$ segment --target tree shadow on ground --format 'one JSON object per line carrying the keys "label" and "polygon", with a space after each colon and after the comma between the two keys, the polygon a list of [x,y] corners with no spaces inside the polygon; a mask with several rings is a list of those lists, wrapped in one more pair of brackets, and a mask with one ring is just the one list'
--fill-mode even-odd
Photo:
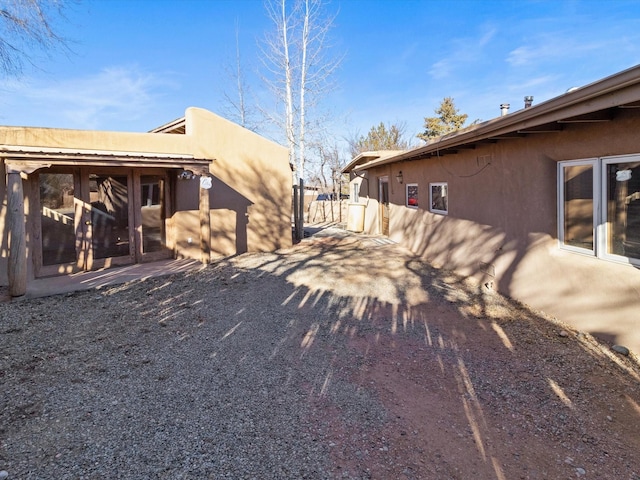
{"label": "tree shadow on ground", "polygon": [[[636,456],[640,443],[635,427],[640,419],[640,374],[636,363],[600,347],[590,336],[584,335],[449,272],[435,269],[400,246],[376,244],[368,239],[323,237],[304,241],[285,251],[242,255],[218,261],[201,271],[66,297],[65,302],[84,301],[93,308],[111,308],[113,322],[95,323],[87,309],[86,333],[48,326],[67,339],[78,363],[95,364],[103,349],[112,361],[147,368],[142,362],[151,353],[136,353],[150,336],[163,339],[154,352],[168,374],[186,376],[192,381],[193,392],[180,392],[167,385],[168,394],[193,395],[195,401],[219,412],[214,425],[223,445],[228,421],[247,422],[246,432],[257,446],[269,441],[298,459],[281,435],[302,443],[299,430],[311,432],[315,447],[328,455],[330,476],[389,478],[567,478],[583,467],[597,478],[612,474],[622,479],[640,471]],[[273,418],[291,418],[281,431],[270,428],[254,402],[268,402]],[[7,350],[16,369],[33,365],[32,352]],[[248,464],[275,461],[257,452],[238,451]],[[47,358],[46,329],[20,331],[22,335],[42,335],[42,357]],[[5,410],[7,425],[13,425],[20,409],[9,406]],[[306,414],[291,414],[294,405],[304,405]],[[52,318],[64,310],[62,305],[48,311]],[[80,368],[77,376],[100,380]],[[242,396],[226,397],[240,385]],[[213,423],[211,415],[192,420]],[[617,392],[613,395],[595,395],[594,391]],[[236,474],[256,474],[248,467]],[[64,316],[54,322],[64,326]]]}
{"label": "tree shadow on ground", "polygon": [[[352,238],[321,237],[290,250],[248,259],[241,257],[219,264],[216,268],[231,269],[233,282],[250,278],[267,279],[283,310],[273,315],[285,313],[290,319],[270,355],[270,359],[297,345],[301,362],[320,362],[320,373],[307,385],[311,396],[349,412],[342,419],[343,426],[334,424],[326,428],[340,430],[346,425],[359,432],[361,427],[351,421],[362,416],[348,407],[350,401],[333,392],[334,382],[370,377],[367,373],[378,368],[380,352],[404,355],[428,369],[429,376],[407,369],[408,375],[421,379],[423,389],[444,390],[448,403],[447,414],[456,418],[441,417],[442,399],[432,401],[435,406],[421,405],[431,421],[444,422],[448,427],[423,429],[425,435],[441,439],[432,445],[447,459],[422,468],[417,454],[411,470],[428,475],[466,476],[480,471],[485,478],[511,478],[515,473],[512,456],[517,454],[520,466],[542,476],[567,474],[564,460],[575,455],[569,446],[561,447],[566,438],[584,438],[584,444],[601,444],[603,432],[610,428],[605,415],[598,418],[596,425],[587,419],[597,412],[607,411],[612,406],[593,404],[602,400],[589,394],[589,388],[602,388],[613,370],[616,379],[610,388],[637,386],[640,379],[635,361],[619,357],[587,336],[450,272],[435,269],[400,247],[379,246]],[[632,389],[615,408],[628,412],[618,426],[632,442],[617,446],[629,455],[640,443],[636,434],[626,428],[640,419],[638,391]],[[396,393],[391,393],[392,402],[402,405],[407,399],[401,397],[416,387],[415,382],[407,384],[396,378]],[[229,330],[228,335],[245,334],[251,328],[240,321]],[[550,412],[548,416],[531,414],[531,404],[543,405]],[[381,434],[370,451],[387,452],[384,438]],[[560,449],[553,458],[539,462],[552,445]],[[505,448],[514,436],[528,438],[526,443]],[[367,458],[349,467],[357,471],[366,472]],[[346,447],[352,457],[358,458],[359,447]],[[402,378],[397,367],[386,373]],[[457,451],[451,446],[460,443],[467,445]],[[526,446],[529,455],[517,450]],[[377,474],[402,473],[391,470]],[[352,437],[348,443],[359,445]]]}

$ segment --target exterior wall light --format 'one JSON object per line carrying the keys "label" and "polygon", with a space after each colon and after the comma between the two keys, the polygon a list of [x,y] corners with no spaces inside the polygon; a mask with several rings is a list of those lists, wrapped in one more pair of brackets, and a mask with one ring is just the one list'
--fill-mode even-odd
{"label": "exterior wall light", "polygon": [[401,170],[400,170],[396,176],[396,179],[398,183],[402,184],[403,182],[403,174]]}
{"label": "exterior wall light", "polygon": [[190,180],[196,178],[196,175],[193,173],[189,171],[183,170],[182,172],[178,174],[177,178],[180,180]]}

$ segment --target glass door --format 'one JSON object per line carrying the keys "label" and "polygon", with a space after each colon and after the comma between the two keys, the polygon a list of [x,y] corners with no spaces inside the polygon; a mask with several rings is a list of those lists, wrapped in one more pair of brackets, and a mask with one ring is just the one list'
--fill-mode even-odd
{"label": "glass door", "polygon": [[40,259],[36,263],[36,276],[45,276],[162,259],[171,257],[174,251],[168,246],[166,225],[168,208],[169,186],[166,173],[159,169],[151,170],[95,168],[48,170],[38,174],[38,187],[40,216],[39,235],[41,239],[39,255]]}
{"label": "glass door", "polygon": [[[88,174],[88,202],[85,201],[84,223],[87,227],[85,233],[87,246],[90,250],[88,257],[89,261],[85,268],[90,269],[113,263],[121,264],[131,262],[133,255],[130,222],[129,193],[130,178],[127,174],[98,173],[94,172]],[[119,262],[113,260],[123,257]]]}
{"label": "glass door", "polygon": [[76,203],[75,199],[76,183],[73,173],[43,173],[38,176],[40,205],[41,241],[41,266],[64,265],[75,264],[77,259],[77,239],[76,232],[77,226]]}
{"label": "glass door", "polygon": [[166,235],[165,188],[165,177],[160,175],[141,175],[140,180],[141,203],[140,210],[142,233],[142,254],[158,252],[166,251]]}
{"label": "glass door", "polygon": [[97,171],[91,172],[85,169],[68,170],[63,169],[38,173],[38,197],[40,215],[39,234],[41,240],[36,267],[36,276],[45,276],[126,264],[133,262],[133,256],[130,221],[131,217],[129,195],[131,176],[127,173],[114,173]]}

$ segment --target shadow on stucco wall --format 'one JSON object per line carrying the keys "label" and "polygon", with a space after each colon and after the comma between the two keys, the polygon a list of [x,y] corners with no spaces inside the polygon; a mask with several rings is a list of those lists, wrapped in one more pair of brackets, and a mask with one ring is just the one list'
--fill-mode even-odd
{"label": "shadow on stucco wall", "polygon": [[[266,252],[291,246],[291,178],[276,167],[265,163],[259,163],[240,156],[234,162],[214,163],[212,178],[212,187],[208,190],[210,211],[211,237],[211,251],[213,256],[225,256],[241,254],[247,252]],[[178,180],[176,184],[176,201],[175,228],[177,241],[182,249],[189,249],[188,239],[199,238],[200,230],[198,211],[198,194],[199,183],[198,178],[184,181]],[[190,255],[197,259],[198,251],[192,246]]]}
{"label": "shadow on stucco wall", "polygon": [[437,216],[423,210],[409,210],[395,206],[396,215],[392,215],[392,230],[406,232],[398,240],[421,258],[432,264],[476,279],[479,284],[521,301],[558,318],[578,329],[595,335],[613,344],[618,343],[640,349],[640,335],[637,325],[637,307],[640,302],[638,270],[629,266],[587,257],[559,249],[555,238],[545,232],[525,234],[519,240],[498,228],[448,216]]}

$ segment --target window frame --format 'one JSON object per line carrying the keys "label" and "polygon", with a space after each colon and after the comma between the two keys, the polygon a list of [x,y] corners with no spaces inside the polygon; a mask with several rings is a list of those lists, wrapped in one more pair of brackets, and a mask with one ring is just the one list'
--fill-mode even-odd
{"label": "window frame", "polygon": [[640,266],[640,258],[635,258],[608,252],[608,239],[610,235],[611,222],[608,221],[607,202],[608,195],[607,188],[607,168],[610,164],[619,163],[633,163],[640,162],[640,154],[633,154],[629,155],[624,155],[605,157],[600,158],[600,175],[601,179],[599,192],[600,200],[600,221],[598,227],[598,237],[597,237],[599,257],[608,260],[620,263],[627,263],[636,266]]}
{"label": "window frame", "polygon": [[[599,158],[588,158],[568,161],[558,162],[558,193],[557,198],[558,232],[558,240],[562,249],[593,256],[597,255],[598,248],[597,233],[599,221],[599,210],[598,205],[600,197],[597,192],[600,184],[599,178],[600,170],[598,167]],[[591,249],[570,245],[565,243],[565,207],[564,203],[565,193],[564,166],[580,166],[582,165],[590,165],[592,169],[592,196],[593,200],[592,221],[592,232],[593,244]]]}
{"label": "window frame", "polygon": [[[608,220],[608,211],[607,193],[608,183],[607,170],[609,165],[614,164],[640,162],[640,153],[635,154],[601,157],[597,157],[563,161],[559,161],[557,167],[557,232],[559,248],[564,250],[595,257],[600,259],[629,265],[640,266],[640,258],[635,258],[608,252],[608,240],[610,233],[611,224]],[[591,249],[566,244],[564,228],[565,215],[564,206],[565,185],[564,174],[564,167],[580,165],[591,165],[593,173],[592,195],[593,199],[593,248]]]}
{"label": "window frame", "polygon": [[[448,198],[448,182],[430,182],[429,185],[429,211],[436,214],[448,215],[448,209],[449,205]],[[442,210],[440,209],[434,208],[433,203],[433,191],[434,187],[443,187],[445,192],[443,196],[445,199],[445,204],[446,210]]]}
{"label": "window frame", "polygon": [[351,185],[350,198],[350,202],[353,203],[359,203],[360,193],[360,183],[356,182],[352,182]]}
{"label": "window frame", "polygon": [[[405,189],[405,206],[409,208],[416,209],[420,208],[419,207],[419,190],[418,183],[407,183]],[[410,197],[409,195],[409,191],[411,187],[415,187],[415,197],[416,201],[415,205],[410,205],[409,202]]]}

